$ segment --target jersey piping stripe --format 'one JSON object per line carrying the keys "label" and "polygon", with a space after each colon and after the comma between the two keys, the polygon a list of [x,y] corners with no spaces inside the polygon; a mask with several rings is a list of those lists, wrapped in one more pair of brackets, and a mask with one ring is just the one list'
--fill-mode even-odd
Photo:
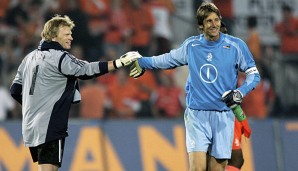
{"label": "jersey piping stripe", "polygon": [[62,151],[61,146],[61,139],[59,139],[59,157],[58,155],[59,159],[59,163],[61,163],[61,155]]}

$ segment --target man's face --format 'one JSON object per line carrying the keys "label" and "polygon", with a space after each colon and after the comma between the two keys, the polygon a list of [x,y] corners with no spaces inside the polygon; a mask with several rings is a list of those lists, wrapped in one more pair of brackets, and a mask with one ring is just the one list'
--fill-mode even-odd
{"label": "man's face", "polygon": [[211,12],[205,20],[204,18],[203,25],[203,32],[207,40],[212,41],[214,41],[218,39],[219,37],[219,35],[221,23],[219,16],[215,13]]}
{"label": "man's face", "polygon": [[70,49],[71,47],[71,41],[73,40],[72,36],[72,32],[70,27],[64,26],[59,26],[57,37],[52,40],[55,41],[59,43],[64,49]]}

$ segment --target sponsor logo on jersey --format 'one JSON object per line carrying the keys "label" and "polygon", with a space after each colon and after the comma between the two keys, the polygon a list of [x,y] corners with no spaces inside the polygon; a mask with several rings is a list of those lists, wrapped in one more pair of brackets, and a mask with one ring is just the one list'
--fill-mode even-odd
{"label": "sponsor logo on jersey", "polygon": [[199,44],[192,44],[193,48],[195,46],[201,45]]}

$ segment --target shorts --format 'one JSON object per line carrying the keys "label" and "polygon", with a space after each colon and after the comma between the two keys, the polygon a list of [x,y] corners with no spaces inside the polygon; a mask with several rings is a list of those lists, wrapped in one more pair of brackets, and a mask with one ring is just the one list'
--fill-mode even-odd
{"label": "shorts", "polygon": [[187,152],[205,152],[209,151],[209,154],[217,159],[229,159],[231,156],[232,144],[234,128],[234,121],[235,117],[232,111],[209,111],[195,110],[188,108],[185,111],[184,117],[186,130],[186,142]]}
{"label": "shorts", "polygon": [[34,147],[29,147],[29,148],[33,162],[37,162],[38,160],[38,164],[51,164],[61,167],[62,163],[63,152],[64,150],[65,138],[61,138],[63,139],[56,140],[49,142],[47,142],[38,146]]}
{"label": "shorts", "polygon": [[232,146],[232,150],[241,149],[241,143],[242,131],[242,127],[243,127],[241,123],[236,119],[235,118],[234,133],[233,143]]}

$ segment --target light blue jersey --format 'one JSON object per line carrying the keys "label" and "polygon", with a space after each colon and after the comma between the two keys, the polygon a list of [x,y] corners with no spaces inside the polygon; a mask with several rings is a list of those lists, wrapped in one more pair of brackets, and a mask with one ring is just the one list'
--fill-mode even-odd
{"label": "light blue jersey", "polygon": [[[138,59],[140,66],[145,69],[168,69],[186,65],[188,65],[189,71],[188,79],[185,87],[187,107],[197,110],[210,110],[221,111],[230,110],[225,103],[221,101],[221,97],[224,91],[238,89],[242,94],[244,96],[256,87],[256,86],[260,80],[260,76],[255,64],[253,57],[246,44],[241,39],[228,35],[220,33],[220,38],[216,41],[211,42],[206,40],[203,34],[188,38],[179,48],[172,50],[168,53],[162,55],[150,57],[145,57]],[[246,74],[246,79],[244,84],[237,88],[237,85],[238,71],[245,72]]]}

